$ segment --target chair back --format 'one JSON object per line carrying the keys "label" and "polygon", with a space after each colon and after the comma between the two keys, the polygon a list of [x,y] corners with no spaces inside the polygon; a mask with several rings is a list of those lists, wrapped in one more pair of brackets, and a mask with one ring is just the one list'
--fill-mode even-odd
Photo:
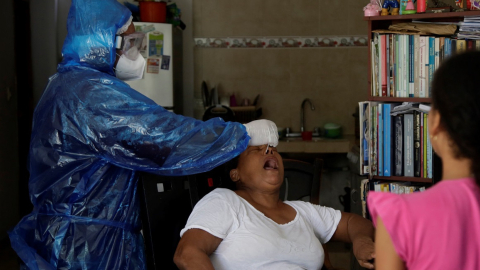
{"label": "chair back", "polygon": [[319,204],[320,183],[323,164],[323,160],[316,158],[312,164],[307,162],[291,159],[283,159],[284,167],[284,180],[280,192],[280,198],[283,200],[303,200],[315,204]]}

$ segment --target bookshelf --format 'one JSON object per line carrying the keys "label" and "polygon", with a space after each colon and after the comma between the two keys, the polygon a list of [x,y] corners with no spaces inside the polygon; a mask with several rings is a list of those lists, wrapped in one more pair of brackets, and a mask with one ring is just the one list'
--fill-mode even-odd
{"label": "bookshelf", "polygon": [[[431,98],[407,97],[372,96],[372,47],[373,31],[378,30],[387,30],[390,25],[415,21],[436,22],[458,22],[463,21],[465,16],[480,16],[480,11],[465,11],[463,12],[430,13],[390,16],[380,16],[364,17],[364,20],[368,22],[368,34],[369,38],[368,47],[368,101],[387,103],[415,102],[428,104],[431,103]],[[386,176],[370,175],[370,179],[374,180],[389,181],[394,181],[409,182],[433,184],[437,182],[441,179],[441,160],[435,155],[433,155],[433,177],[430,178],[395,176]]]}

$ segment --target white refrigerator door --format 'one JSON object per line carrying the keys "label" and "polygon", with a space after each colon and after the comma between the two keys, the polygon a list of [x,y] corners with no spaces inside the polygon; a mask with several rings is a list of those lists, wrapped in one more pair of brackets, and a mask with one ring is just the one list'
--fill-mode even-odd
{"label": "white refrigerator door", "polygon": [[[148,27],[153,26],[155,30],[146,33],[146,46],[144,52],[142,49],[142,54],[146,61],[144,75],[142,79],[133,81],[126,81],[132,88],[148,97],[166,109],[172,109],[174,105],[173,88],[173,56],[172,49],[173,44],[172,39],[172,25],[169,24],[142,22],[134,22],[134,26],[141,26]],[[158,41],[162,39],[163,34],[163,43]]]}

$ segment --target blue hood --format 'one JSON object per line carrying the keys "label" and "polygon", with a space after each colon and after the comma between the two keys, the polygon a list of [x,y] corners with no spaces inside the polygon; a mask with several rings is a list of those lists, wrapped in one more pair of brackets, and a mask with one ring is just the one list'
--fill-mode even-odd
{"label": "blue hood", "polygon": [[117,30],[127,23],[131,15],[130,10],[115,0],[72,0],[72,4],[69,12],[67,24],[68,33],[64,42],[62,50],[63,60],[58,66],[58,71],[61,72],[68,70],[70,66],[83,66],[95,69],[109,74],[114,75],[113,67],[115,60],[115,37]]}

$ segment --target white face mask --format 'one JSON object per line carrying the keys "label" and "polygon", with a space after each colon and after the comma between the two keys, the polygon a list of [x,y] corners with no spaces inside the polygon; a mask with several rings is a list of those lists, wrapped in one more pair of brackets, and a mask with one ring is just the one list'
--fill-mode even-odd
{"label": "white face mask", "polygon": [[136,50],[136,47],[132,47],[126,54],[121,55],[115,69],[115,73],[117,78],[124,81],[137,80],[142,79],[144,71],[145,65],[145,60],[139,53],[134,61],[125,56],[132,53],[131,50]]}

